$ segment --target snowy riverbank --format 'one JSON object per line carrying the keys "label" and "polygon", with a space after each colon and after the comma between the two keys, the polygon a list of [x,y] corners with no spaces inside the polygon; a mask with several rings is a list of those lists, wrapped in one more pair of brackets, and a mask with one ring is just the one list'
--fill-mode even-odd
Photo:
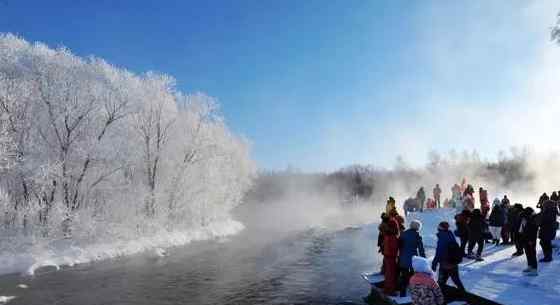
{"label": "snowy riverbank", "polygon": [[154,251],[154,255],[163,256],[166,248],[184,245],[194,241],[214,239],[235,234],[244,229],[244,224],[228,218],[219,222],[214,222],[208,225],[194,230],[184,231],[161,232],[153,235],[130,240],[117,241],[109,243],[97,243],[89,245],[80,245],[70,239],[55,240],[47,244],[35,244],[28,252],[15,254],[7,252],[0,253],[0,274],[21,273],[32,275],[38,268],[50,266],[58,269],[62,266],[71,266],[78,264],[107,259],[150,251]]}
{"label": "snowy riverbank", "polygon": [[[469,292],[505,305],[525,305],[530,304],[551,305],[560,303],[560,256],[555,247],[554,261],[550,263],[539,263],[538,270],[540,274],[536,277],[528,277],[521,272],[526,266],[526,256],[514,257],[510,256],[514,251],[514,246],[502,246],[486,245],[483,254],[484,262],[475,262],[466,258],[461,265],[460,269],[462,281]],[[437,241],[436,234],[437,224],[442,220],[448,221],[454,229],[454,222],[453,217],[456,212],[448,208],[435,211],[428,211],[424,213],[412,213],[407,220],[420,219],[423,223],[422,235],[426,246],[435,246]],[[538,245],[538,258],[543,256]],[[555,244],[560,248],[560,240],[556,239]],[[452,280],[447,283],[452,285]]]}

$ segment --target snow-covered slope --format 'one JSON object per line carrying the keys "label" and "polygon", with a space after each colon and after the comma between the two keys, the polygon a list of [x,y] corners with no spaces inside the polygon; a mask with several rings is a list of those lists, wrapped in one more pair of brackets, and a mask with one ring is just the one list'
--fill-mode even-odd
{"label": "snow-covered slope", "polygon": [[[527,267],[525,256],[511,257],[514,250],[514,246],[500,246],[486,245],[483,254],[484,262],[475,262],[466,258],[460,268],[461,278],[467,290],[472,293],[505,305],[526,305],[530,304],[549,305],[560,304],[560,258],[558,251],[560,247],[560,240],[556,239],[554,261],[550,263],[538,263],[539,275],[535,277],[527,277],[521,271]],[[437,231],[437,224],[444,220],[449,222],[454,229],[454,222],[453,217],[456,211],[449,209],[442,209],[420,213],[414,213],[407,217],[407,222],[413,219],[417,219],[423,222],[422,236],[427,247],[435,247],[437,240],[435,235]],[[543,256],[538,245],[538,258]],[[452,284],[451,280],[447,283]]]}

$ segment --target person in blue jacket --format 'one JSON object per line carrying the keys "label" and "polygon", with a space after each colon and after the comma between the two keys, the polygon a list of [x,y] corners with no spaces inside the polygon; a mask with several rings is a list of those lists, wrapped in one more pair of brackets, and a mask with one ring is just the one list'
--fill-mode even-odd
{"label": "person in blue jacket", "polygon": [[399,254],[400,288],[400,297],[406,297],[406,290],[410,279],[414,273],[412,266],[412,256],[418,256],[425,257],[425,252],[422,239],[419,233],[422,226],[421,222],[417,220],[412,220],[409,225],[409,229],[402,233],[399,239]]}
{"label": "person in blue jacket", "polygon": [[458,290],[464,293],[465,289],[461,280],[460,281],[458,265],[459,264],[451,262],[448,256],[450,246],[453,242],[458,248],[459,246],[453,233],[449,230],[449,226],[448,222],[444,221],[438,225],[438,231],[437,235],[438,239],[435,257],[432,262],[432,270],[435,272],[439,263],[438,283],[445,293],[445,286],[450,276]]}

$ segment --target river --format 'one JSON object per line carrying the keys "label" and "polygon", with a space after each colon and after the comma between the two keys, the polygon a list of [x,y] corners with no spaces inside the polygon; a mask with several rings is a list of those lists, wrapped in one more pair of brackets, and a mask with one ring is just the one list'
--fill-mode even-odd
{"label": "river", "polygon": [[[168,249],[164,257],[151,252],[133,256],[63,268],[57,271],[52,269],[39,270],[35,276],[9,275],[0,277],[0,295],[17,297],[8,303],[14,305],[24,305],[66,304],[70,305],[129,304],[163,305],[172,304],[364,304],[363,299],[369,292],[369,286],[358,276],[362,272],[377,269],[381,260],[376,252],[376,230],[375,224],[338,230],[310,229],[287,232],[269,232],[248,228],[239,234],[226,239],[191,243],[183,247]],[[23,283],[27,288],[17,287]]]}

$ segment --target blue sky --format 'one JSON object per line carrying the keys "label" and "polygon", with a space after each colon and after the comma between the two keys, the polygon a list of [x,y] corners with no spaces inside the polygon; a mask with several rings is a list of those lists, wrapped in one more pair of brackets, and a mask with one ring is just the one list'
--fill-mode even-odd
{"label": "blue sky", "polygon": [[553,113],[558,110],[556,98],[560,92],[554,87],[560,83],[560,49],[549,41],[549,30],[560,7],[555,1],[405,1],[134,1],[54,1],[0,0],[0,32],[12,32],[30,41],[40,41],[52,46],[66,46],[80,56],[94,55],[136,72],[155,70],[175,76],[180,89],[188,92],[201,91],[217,98],[230,127],[251,140],[254,157],[261,167],[279,169],[289,165],[306,170],[330,170],[356,162],[391,167],[398,154],[414,165],[424,164],[428,151],[434,149],[440,151],[477,149],[483,157],[494,158],[499,150],[528,144],[538,150],[548,151],[560,148],[554,141]]}

